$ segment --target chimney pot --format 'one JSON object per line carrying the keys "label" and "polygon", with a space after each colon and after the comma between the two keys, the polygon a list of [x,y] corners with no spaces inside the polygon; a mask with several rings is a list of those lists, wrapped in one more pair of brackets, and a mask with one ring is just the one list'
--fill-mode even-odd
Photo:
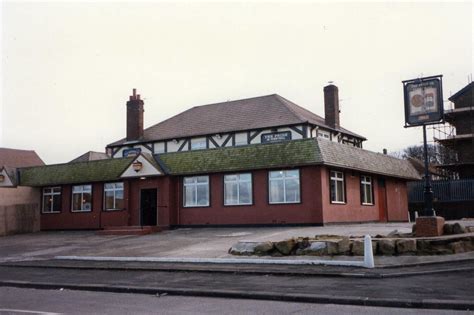
{"label": "chimney pot", "polygon": [[387,155],[387,150],[385,147],[383,150],[383,154],[386,155]]}

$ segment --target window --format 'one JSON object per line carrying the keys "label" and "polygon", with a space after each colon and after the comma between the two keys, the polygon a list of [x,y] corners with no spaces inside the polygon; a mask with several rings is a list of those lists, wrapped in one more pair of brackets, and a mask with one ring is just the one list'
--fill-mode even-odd
{"label": "window", "polygon": [[224,175],[224,205],[248,205],[252,204],[252,177],[251,173],[245,173],[241,174]]}
{"label": "window", "polygon": [[361,184],[360,188],[361,192],[361,201],[363,205],[373,205],[373,197],[372,178],[369,176],[361,176]]}
{"label": "window", "polygon": [[198,176],[194,177],[184,177],[184,207],[200,207],[209,206],[209,176]]}
{"label": "window", "polygon": [[336,171],[330,171],[330,191],[331,203],[345,203],[344,175],[342,172]]}
{"label": "window", "polygon": [[320,131],[318,131],[317,134],[318,137],[321,138],[326,139],[330,139],[330,137],[329,133],[324,132]]}
{"label": "window", "polygon": [[269,172],[269,201],[271,204],[286,203],[300,203],[300,189],[299,170],[283,170],[281,171],[273,171]]}
{"label": "window", "polygon": [[90,185],[81,185],[77,186],[73,186],[72,193],[72,211],[75,212],[87,212],[91,211],[92,207],[91,208],[92,196],[92,186]]}
{"label": "window", "polygon": [[124,187],[123,183],[106,183],[104,186],[104,209],[107,210],[116,210],[123,209],[124,207]]}
{"label": "window", "polygon": [[43,192],[42,213],[59,213],[61,209],[61,187],[44,187]]}
{"label": "window", "polygon": [[207,147],[206,143],[206,139],[204,138],[198,138],[196,139],[191,139],[191,150],[195,150],[206,149]]}

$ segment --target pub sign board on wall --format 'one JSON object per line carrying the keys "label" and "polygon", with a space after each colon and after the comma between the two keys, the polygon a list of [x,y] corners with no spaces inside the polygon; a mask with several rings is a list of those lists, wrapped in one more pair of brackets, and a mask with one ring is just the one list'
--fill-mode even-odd
{"label": "pub sign board on wall", "polygon": [[286,131],[282,132],[276,132],[264,134],[261,135],[261,143],[270,143],[284,141],[291,140],[291,132],[289,131]]}
{"label": "pub sign board on wall", "polygon": [[442,83],[442,75],[434,76],[409,80],[403,81],[404,89],[405,119],[405,126],[407,127],[438,123],[443,120],[443,106]]}

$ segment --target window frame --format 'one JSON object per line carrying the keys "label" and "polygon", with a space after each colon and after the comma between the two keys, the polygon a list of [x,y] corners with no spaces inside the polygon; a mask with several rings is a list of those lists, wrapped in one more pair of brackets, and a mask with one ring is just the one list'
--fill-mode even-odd
{"label": "window frame", "polygon": [[[360,189],[361,205],[366,206],[371,206],[375,205],[374,194],[374,181],[372,176],[366,175],[361,175],[360,178]],[[365,190],[365,186],[369,186],[370,188],[370,194],[371,202],[365,202],[365,196],[366,198]],[[368,177],[370,181],[365,181]]]}
{"label": "window frame", "polygon": [[[103,188],[103,211],[118,211],[123,210],[125,209],[125,205],[124,203],[124,207],[120,208],[115,207],[116,203],[116,191],[121,190],[122,190],[123,202],[125,202],[125,187],[124,182],[107,182],[109,183],[104,183]],[[106,191],[113,191],[114,193],[113,200],[114,208],[107,208],[106,203]],[[105,185],[111,184],[115,185],[116,184],[122,184],[122,189],[117,189],[114,185],[114,189],[107,189]]]}
{"label": "window frame", "polygon": [[[92,212],[93,208],[93,185],[91,184],[83,184],[79,185],[72,185],[71,188],[71,212],[76,213],[83,213]],[[78,192],[74,192],[74,187],[85,187],[83,186],[87,186],[91,187],[89,192],[91,197],[91,202],[90,200],[91,207],[89,210],[79,209],[80,210],[74,209],[74,194],[82,194],[81,195],[81,200],[83,200],[83,196],[85,192],[87,193],[87,191],[82,190],[80,193]],[[83,202],[81,202],[81,208],[83,208]]]}
{"label": "window frame", "polygon": [[[182,187],[183,197],[182,202],[183,208],[203,208],[210,207],[211,205],[211,191],[210,176],[208,175],[198,175],[194,176],[187,176],[183,177],[182,182]],[[208,189],[207,190],[207,204],[205,205],[198,205],[197,202],[197,186],[204,186],[204,184],[207,184]],[[192,205],[186,205],[186,186],[194,186],[196,190],[196,203]],[[207,183],[198,183],[197,180],[198,177],[206,177],[207,179]],[[186,184],[186,179],[189,178],[196,178],[196,182]]]}
{"label": "window frame", "polygon": [[[43,187],[42,191],[41,204],[41,213],[44,214],[54,214],[61,213],[62,205],[62,190],[61,186],[49,186],[47,187]],[[45,196],[50,196],[53,198],[52,207],[52,211],[45,211],[45,206],[44,202]],[[54,210],[54,196],[58,196],[59,194],[60,202],[60,209],[58,210]],[[51,192],[47,193],[45,193],[45,189],[50,189]],[[59,189],[60,191],[55,193],[53,189]]]}
{"label": "window frame", "polygon": [[[253,189],[253,174],[250,172],[244,172],[242,173],[234,173],[224,174],[223,179],[223,205],[227,207],[238,206],[246,206],[253,205],[254,200]],[[228,176],[238,176],[238,179],[235,181],[227,181],[228,182],[237,183],[237,195],[238,203],[234,204],[230,204],[226,203],[226,178]],[[240,182],[249,183],[250,183],[250,203],[241,203],[240,200]],[[240,179],[240,175],[248,175],[246,174],[250,175],[250,180],[241,181]]]}
{"label": "window frame", "polygon": [[[302,202],[301,178],[301,172],[299,168],[297,169],[287,169],[273,170],[269,170],[267,176],[267,195],[268,193],[267,200],[269,205],[278,205],[297,204],[301,204]],[[293,177],[289,177],[283,176],[283,178],[271,179],[270,174],[276,172],[282,172],[286,173],[288,171],[297,171],[298,175],[298,201],[292,201],[290,202],[286,201],[286,179],[294,179]],[[282,180],[283,182],[283,190],[284,202],[277,202],[271,201],[271,194],[270,190],[271,186],[271,181],[274,180]]]}
{"label": "window frame", "polygon": [[[329,199],[331,204],[338,204],[342,205],[347,204],[346,185],[345,171],[335,170],[329,170]],[[336,182],[336,194],[335,194],[337,197],[337,181],[342,182],[342,201],[336,200],[332,200],[332,191],[331,184],[333,180]],[[333,172],[342,174],[342,178],[337,177],[337,176],[333,177],[332,174]]]}

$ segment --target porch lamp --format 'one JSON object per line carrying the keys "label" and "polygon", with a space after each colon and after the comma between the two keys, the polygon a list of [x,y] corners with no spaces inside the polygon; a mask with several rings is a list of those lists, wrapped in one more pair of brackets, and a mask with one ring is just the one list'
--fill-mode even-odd
{"label": "porch lamp", "polygon": [[5,176],[0,174],[0,182],[4,182],[5,178]]}
{"label": "porch lamp", "polygon": [[143,165],[140,161],[136,161],[132,163],[132,166],[135,172],[139,172],[142,169]]}

